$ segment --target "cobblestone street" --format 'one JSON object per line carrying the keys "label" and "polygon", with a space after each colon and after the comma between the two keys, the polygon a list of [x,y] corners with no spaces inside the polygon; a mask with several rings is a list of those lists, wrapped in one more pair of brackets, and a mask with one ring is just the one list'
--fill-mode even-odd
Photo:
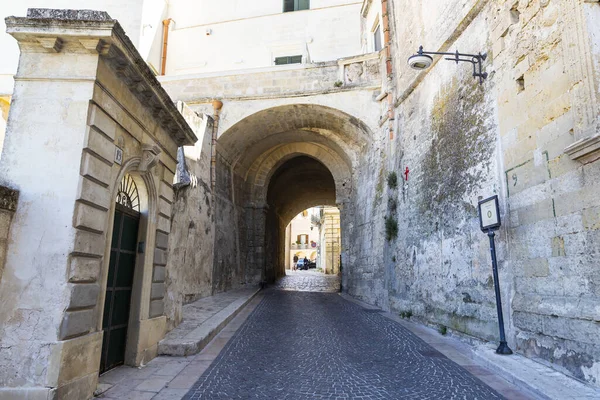
{"label": "cobblestone street", "polygon": [[[498,399],[502,396],[397,323],[348,301],[336,294],[268,290],[262,301],[216,359],[191,389],[186,399],[391,399]],[[293,281],[298,281],[303,289],[311,289],[308,276],[286,276],[284,287],[288,289]]]}
{"label": "cobblestone street", "polygon": [[323,273],[312,270],[302,271],[296,271],[286,270],[286,276],[278,280],[273,286],[273,288],[283,290],[318,292],[339,292],[340,288],[340,279],[338,275],[327,275]]}

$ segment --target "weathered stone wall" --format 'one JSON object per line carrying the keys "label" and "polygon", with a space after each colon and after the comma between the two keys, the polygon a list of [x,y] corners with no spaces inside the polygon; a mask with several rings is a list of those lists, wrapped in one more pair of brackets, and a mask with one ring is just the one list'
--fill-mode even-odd
{"label": "weathered stone wall", "polygon": [[[362,56],[345,58],[340,60],[311,64],[296,64],[271,67],[245,71],[233,71],[225,73],[213,73],[185,76],[164,76],[158,78],[172,97],[190,104],[194,104],[211,101],[215,98],[233,99],[275,98],[287,96],[332,93],[351,88],[364,87],[371,87],[379,84],[380,75],[378,67],[379,54],[375,53]],[[336,87],[336,83],[343,86]]]}
{"label": "weathered stone wall", "polygon": [[182,305],[212,294],[212,276],[214,257],[214,211],[212,191],[210,186],[211,174],[211,145],[213,122],[211,118],[205,115],[200,116],[183,104],[178,103],[180,110],[198,137],[198,142],[193,146],[185,146],[179,149],[178,158],[178,175],[175,185],[175,196],[171,211],[172,215],[171,232],[169,239],[169,256],[166,271],[165,315],[167,316],[167,328],[171,329],[179,324],[182,318]]}
{"label": "weathered stone wall", "polygon": [[0,182],[19,191],[20,203],[16,210],[9,235],[9,250],[0,286],[0,397],[82,399],[91,397],[97,382],[102,344],[104,307],[118,186],[127,173],[137,185],[140,217],[125,358],[126,363],[138,366],[156,356],[158,342],[165,333],[166,318],[163,314],[164,280],[173,193],[172,186],[178,146],[195,142],[196,137],[141,58],[117,22],[104,12],[65,10],[29,9],[27,18],[7,17],[8,30],[19,43],[22,52],[7,127],[6,144],[0,164]]}
{"label": "weathered stone wall", "polygon": [[[235,177],[229,164],[218,154],[216,168],[215,197],[215,210],[216,214],[215,229],[215,258],[213,268],[213,292],[220,292],[239,287],[246,280],[242,273],[239,248],[240,234],[240,213],[241,205],[236,198],[237,191],[234,190],[234,181]],[[256,284],[257,281],[251,283]]]}
{"label": "weathered stone wall", "polygon": [[[385,132],[378,132],[378,140],[364,159],[369,162],[359,173],[358,209],[354,211],[354,236],[344,264],[344,287],[355,296],[417,319],[485,340],[497,340],[497,324],[487,236],[478,229],[477,200],[497,193],[500,197],[503,226],[496,236],[506,325],[512,349],[549,362],[575,376],[598,385],[600,354],[596,341],[599,331],[597,254],[600,247],[599,220],[598,153],[592,152],[599,129],[597,24],[600,8],[598,2],[570,1],[445,1],[433,8],[430,4],[397,0],[392,3],[394,102],[396,136],[390,140]],[[484,66],[490,77],[481,85],[473,78],[470,64],[455,65],[443,60],[421,73],[409,69],[405,60],[422,44],[429,51],[489,52]],[[384,217],[393,215],[398,221],[398,237],[388,242],[385,237]],[[399,184],[394,190],[385,182],[391,170],[397,172]],[[410,170],[407,182],[402,174],[407,166]]]}
{"label": "weathered stone wall", "polygon": [[[359,125],[358,119],[336,117],[335,121],[317,117],[313,113],[322,105],[331,112],[341,110],[353,116],[360,115],[378,103],[373,99],[379,92],[381,78],[377,66],[380,60],[379,54],[369,54],[325,63],[271,68],[227,74],[209,74],[179,77],[160,77],[162,84],[174,99],[186,101],[195,112],[210,114],[214,113],[212,100],[217,97],[224,103],[219,120],[218,138],[224,136],[237,124],[263,111],[289,105],[288,114],[282,113],[281,118],[266,114],[264,119],[256,117],[250,125],[238,129],[240,135],[233,146],[250,146],[262,140],[260,124],[274,131],[267,141],[275,148],[288,142],[292,143],[269,157],[252,152],[243,163],[231,158],[233,147],[217,144],[214,202],[215,234],[215,255],[212,279],[214,292],[232,289],[245,284],[256,284],[265,278],[263,267],[268,260],[274,271],[277,263],[266,254],[276,254],[279,247],[265,249],[266,204],[258,203],[249,189],[247,181],[252,174],[265,174],[269,171],[254,171],[252,155],[269,165],[276,164],[285,152],[302,154],[307,152],[316,158],[332,157],[333,151],[327,148],[327,139],[309,131],[284,132],[293,128],[284,125],[292,115],[298,122],[293,124],[297,129],[342,124],[349,119]],[[330,161],[335,176],[342,176],[341,169],[346,168],[346,174],[350,174],[348,163],[356,159],[357,155],[349,151],[350,159],[340,159],[339,154]],[[376,127],[379,116],[368,112],[364,117],[365,124]],[[347,132],[348,140],[339,142],[345,150],[357,139]],[[316,140],[319,145],[303,146],[300,142]],[[270,224],[278,231],[281,221]],[[283,241],[283,237],[273,237],[273,242]],[[338,81],[342,83],[341,88],[333,85]],[[301,108],[294,109],[294,104],[302,104]],[[348,186],[354,186],[354,182],[347,181]],[[261,186],[261,190],[266,191],[266,186]]]}
{"label": "weathered stone wall", "polygon": [[502,147],[503,179],[506,185],[506,191],[508,258],[514,273],[515,294],[512,300],[514,334],[517,348],[528,356],[539,357],[563,368],[578,378],[600,385],[600,347],[597,339],[600,334],[598,254],[600,246],[600,170],[599,154],[588,160],[574,160],[565,153],[565,148],[578,140],[600,133],[600,111],[598,103],[598,68],[593,69],[590,44],[599,38],[588,34],[590,29],[598,30],[597,25],[587,25],[583,14],[585,9],[598,16],[600,5],[574,0],[504,4],[490,37],[495,49],[493,65],[497,72],[498,131]]}

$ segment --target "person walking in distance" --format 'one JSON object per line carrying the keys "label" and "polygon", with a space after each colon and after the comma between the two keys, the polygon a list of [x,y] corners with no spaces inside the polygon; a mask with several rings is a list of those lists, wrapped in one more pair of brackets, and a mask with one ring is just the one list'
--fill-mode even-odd
{"label": "person walking in distance", "polygon": [[299,259],[297,255],[294,255],[293,260],[293,270],[296,271],[297,269],[297,265],[298,259]]}

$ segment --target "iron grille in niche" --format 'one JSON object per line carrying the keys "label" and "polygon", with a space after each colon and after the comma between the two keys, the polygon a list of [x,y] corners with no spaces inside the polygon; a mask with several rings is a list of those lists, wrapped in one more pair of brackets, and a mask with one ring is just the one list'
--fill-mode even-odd
{"label": "iron grille in niche", "polygon": [[139,196],[137,187],[132,177],[128,174],[126,174],[121,181],[118,190],[116,198],[116,202],[121,205],[137,212],[140,212]]}

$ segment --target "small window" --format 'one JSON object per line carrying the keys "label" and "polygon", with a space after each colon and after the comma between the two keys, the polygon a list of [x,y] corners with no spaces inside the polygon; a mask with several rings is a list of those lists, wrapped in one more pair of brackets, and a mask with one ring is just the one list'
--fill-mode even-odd
{"label": "small window", "polygon": [[290,12],[310,9],[310,0],[284,0],[283,3],[283,12]]}
{"label": "small window", "polygon": [[373,34],[374,34],[374,51],[380,51],[382,48],[381,34],[380,29],[380,25],[377,25],[377,26]]}
{"label": "small window", "polygon": [[308,242],[308,235],[306,234],[299,234],[301,235],[297,235],[297,244],[307,244]]}
{"label": "small window", "polygon": [[295,55],[297,56],[292,56],[276,57],[275,60],[275,65],[297,64],[303,63],[302,62],[302,56],[300,55]]}

